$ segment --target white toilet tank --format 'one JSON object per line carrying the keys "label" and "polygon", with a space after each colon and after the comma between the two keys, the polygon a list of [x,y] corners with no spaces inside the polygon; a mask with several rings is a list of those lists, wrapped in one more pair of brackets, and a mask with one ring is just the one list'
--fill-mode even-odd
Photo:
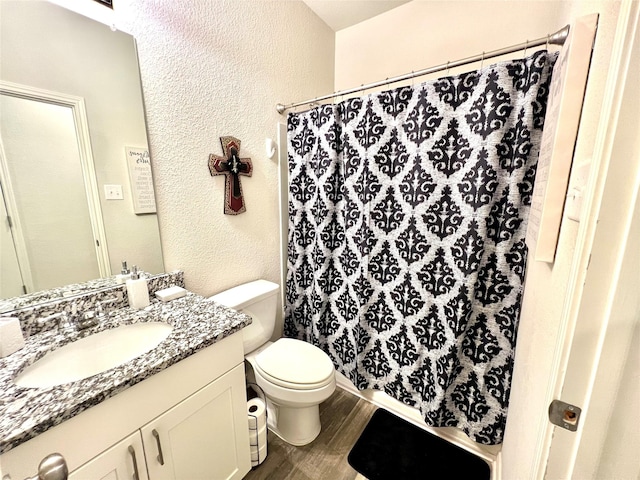
{"label": "white toilet tank", "polygon": [[258,280],[237,286],[209,298],[215,302],[251,316],[253,320],[250,325],[242,329],[244,351],[245,355],[251,352],[269,341],[274,331],[277,305],[278,284],[264,280]]}

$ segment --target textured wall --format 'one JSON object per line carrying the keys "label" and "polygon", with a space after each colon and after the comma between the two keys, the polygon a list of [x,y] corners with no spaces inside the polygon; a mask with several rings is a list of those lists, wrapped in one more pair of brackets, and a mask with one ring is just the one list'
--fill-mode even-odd
{"label": "textured wall", "polygon": [[[610,1],[521,1],[513,2],[491,1],[435,1],[414,1],[363,23],[338,32],[336,36],[336,90],[386,78],[507,46],[553,33],[579,15],[599,12],[601,16],[576,151],[577,163],[591,157],[613,36],[620,2]],[[534,479],[541,440],[546,427],[547,397],[555,349],[561,323],[569,273],[573,261],[578,223],[563,218],[555,264],[529,261],[518,340],[508,420],[502,449],[503,479]]]}
{"label": "textured wall", "polygon": [[[275,112],[275,103],[296,101],[332,90],[333,83],[334,33],[300,1],[204,1],[186,0],[167,2],[145,0],[116,4],[116,25],[137,37],[162,243],[166,269],[184,269],[186,288],[202,295],[209,295],[242,282],[259,278],[279,281],[279,222],[277,159],[267,159],[264,150],[265,137],[276,138],[276,123],[285,119]],[[253,158],[254,176],[242,178],[247,212],[237,216],[223,215],[224,179],[209,175],[207,160],[210,153],[222,154],[219,136],[232,135],[242,140],[241,156]]]}

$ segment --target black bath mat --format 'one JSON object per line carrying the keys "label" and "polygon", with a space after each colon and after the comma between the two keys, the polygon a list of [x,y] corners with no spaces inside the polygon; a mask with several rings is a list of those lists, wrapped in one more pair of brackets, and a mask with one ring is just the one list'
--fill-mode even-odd
{"label": "black bath mat", "polygon": [[373,415],[360,437],[348,455],[348,462],[357,471],[370,480],[420,480],[441,479],[490,480],[490,467],[484,460],[454,445],[431,434],[383,409],[378,409]]}

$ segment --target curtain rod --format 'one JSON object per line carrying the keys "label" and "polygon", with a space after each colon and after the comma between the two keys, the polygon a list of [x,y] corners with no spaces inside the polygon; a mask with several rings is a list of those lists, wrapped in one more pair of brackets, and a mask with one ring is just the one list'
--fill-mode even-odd
{"label": "curtain rod", "polygon": [[287,110],[298,106],[310,104],[329,99],[362,91],[413,78],[479,61],[504,55],[529,48],[548,44],[559,45],[563,45],[568,36],[570,25],[566,25],[565,27],[553,34],[533,40],[500,49],[487,52],[477,55],[431,67],[421,70],[383,80],[353,88],[332,93],[312,99],[287,105],[279,103],[276,105],[276,109],[279,114],[283,114]]}

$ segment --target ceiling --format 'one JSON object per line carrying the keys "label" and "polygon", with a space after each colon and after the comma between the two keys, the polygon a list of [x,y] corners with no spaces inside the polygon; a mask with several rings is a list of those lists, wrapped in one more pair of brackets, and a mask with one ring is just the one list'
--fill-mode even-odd
{"label": "ceiling", "polygon": [[351,26],[378,15],[406,3],[412,0],[303,0],[306,5],[310,8],[330,27],[335,31]]}

